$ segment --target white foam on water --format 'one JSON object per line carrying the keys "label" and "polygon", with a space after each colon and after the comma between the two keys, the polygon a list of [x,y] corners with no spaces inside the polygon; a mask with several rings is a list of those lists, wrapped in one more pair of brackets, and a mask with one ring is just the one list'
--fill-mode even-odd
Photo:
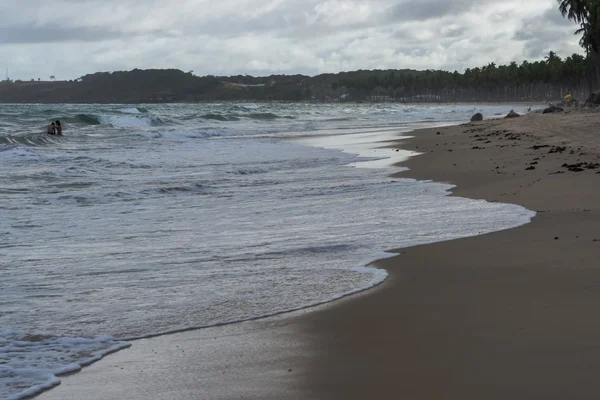
{"label": "white foam on water", "polygon": [[289,313],[308,309],[320,306],[369,290],[378,286],[386,280],[389,274],[386,270],[370,266],[373,262],[396,256],[394,253],[382,252],[376,252],[370,257],[366,259],[365,263],[358,266],[348,268],[348,271],[352,271],[357,273],[372,276],[371,283],[347,291],[336,294],[324,299],[296,307],[285,308],[262,314],[251,315],[243,318],[220,321],[204,325],[191,326],[143,335],[125,338],[123,340],[127,342],[189,331],[209,328],[268,318]]}
{"label": "white foam on water", "polygon": [[[14,372],[14,374],[19,376],[20,380],[23,380],[23,384],[30,384],[31,386],[15,394],[8,395],[7,400],[19,400],[31,397],[59,385],[61,381],[58,377],[50,373],[46,373],[35,370],[25,369],[12,371],[8,370],[9,372]],[[2,379],[4,372],[2,368],[0,368],[0,379]],[[26,378],[31,378],[31,383],[27,383]],[[42,382],[37,384],[32,382]],[[14,382],[10,383],[14,385]],[[2,394],[1,390],[0,394]]]}
{"label": "white foam on water", "polygon": [[123,109],[119,109],[118,111],[125,114],[141,114],[140,110],[137,108],[125,108]]}
{"label": "white foam on water", "polygon": [[[294,120],[203,122],[178,118],[244,109],[229,105],[148,105],[145,111],[94,105],[65,106],[65,115],[103,115],[101,128],[84,126],[67,139],[41,149],[19,145],[0,152],[7,165],[0,182],[12,191],[0,199],[0,245],[10,261],[0,264],[0,280],[12,283],[0,296],[1,326],[19,327],[25,332],[0,332],[0,398],[26,395],[57,384],[59,375],[71,373],[113,351],[127,346],[126,340],[262,318],[326,303],[376,286],[385,280],[388,272],[373,267],[371,261],[391,256],[383,250],[458,238],[527,224],[534,213],[521,207],[448,197],[449,185],[388,178],[388,166],[411,153],[380,148],[413,125],[406,118],[422,121],[432,113],[428,107],[374,106],[250,105],[257,114],[294,115]],[[298,144],[285,139],[311,135],[315,141],[298,139]],[[383,170],[348,168],[348,165],[377,167]],[[53,334],[35,336],[36,329]],[[464,116],[465,110],[447,115]],[[454,109],[441,107],[435,113]]]}
{"label": "white foam on water", "polygon": [[136,128],[144,127],[148,127],[152,126],[152,119],[149,117],[142,117],[130,116],[122,115],[124,116],[114,115],[105,115],[98,118],[100,122],[105,125],[111,125],[117,127],[138,127]]}
{"label": "white foam on water", "polygon": [[130,346],[128,342],[114,340],[111,336],[100,336],[93,338],[78,338],[56,337],[42,333],[27,333],[3,329],[0,333],[0,398],[11,400],[17,400],[29,397],[60,384],[59,376],[76,372],[83,367],[99,360],[105,356],[119,350]]}

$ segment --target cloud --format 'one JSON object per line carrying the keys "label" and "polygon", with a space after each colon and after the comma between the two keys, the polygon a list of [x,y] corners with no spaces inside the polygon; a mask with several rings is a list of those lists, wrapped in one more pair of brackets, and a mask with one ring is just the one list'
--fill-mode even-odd
{"label": "cloud", "polygon": [[[60,42],[64,43],[80,41],[85,42],[105,41],[113,39],[130,37],[134,35],[108,29],[101,27],[80,27],[76,26],[72,27],[59,27],[50,25],[38,26],[31,26],[23,25],[4,26],[0,26],[0,44],[30,44]],[[164,32],[156,31],[151,34],[168,36],[168,32]]]}
{"label": "cloud", "polygon": [[299,73],[314,74],[344,70],[382,68],[402,68],[459,70],[492,62],[498,64],[540,58],[551,49],[564,56],[580,50],[572,31],[577,27],[560,17],[555,0],[506,0],[499,2],[492,0],[273,0],[178,0],[56,0],[50,3],[39,0],[4,0],[0,6],[0,13],[7,22],[0,27],[0,57],[8,63],[13,77],[24,79],[54,75],[58,78],[69,79],[100,70],[123,70],[135,68],[176,68],[194,70],[196,74],[244,74]]}
{"label": "cloud", "polygon": [[555,9],[549,8],[538,16],[525,18],[522,25],[514,34],[513,39],[523,43],[523,53],[526,57],[536,59],[541,58],[551,50],[556,52],[563,53],[564,56],[570,55],[568,49],[575,51],[574,44],[577,40],[573,35],[574,30],[577,28],[576,24],[562,17],[560,13]]}

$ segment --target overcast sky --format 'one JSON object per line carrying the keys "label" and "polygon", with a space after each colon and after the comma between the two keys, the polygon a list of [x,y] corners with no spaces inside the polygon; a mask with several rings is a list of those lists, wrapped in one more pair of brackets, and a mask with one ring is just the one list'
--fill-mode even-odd
{"label": "overcast sky", "polygon": [[563,57],[581,51],[573,34],[576,26],[560,17],[555,0],[148,0],[0,0],[0,49],[2,80],[6,66],[12,79],[48,78],[52,74],[58,79],[72,79],[92,72],[155,68],[176,68],[202,75],[301,73],[310,75],[347,70],[401,68],[460,70],[493,62],[498,64],[516,61],[541,59],[551,49]]}

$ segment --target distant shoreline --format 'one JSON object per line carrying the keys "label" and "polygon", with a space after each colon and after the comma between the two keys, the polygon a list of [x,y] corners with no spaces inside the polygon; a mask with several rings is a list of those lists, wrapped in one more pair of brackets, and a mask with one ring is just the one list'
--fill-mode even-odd
{"label": "distant shoreline", "polygon": [[[269,104],[340,104],[359,105],[364,104],[368,105],[379,104],[425,105],[501,105],[512,104],[518,106],[536,106],[545,105],[553,101],[525,101],[521,100],[517,101],[480,102],[476,101],[438,102],[403,102],[393,101],[379,102],[357,101],[275,101],[249,100],[230,101],[232,100],[222,101],[214,100],[216,101],[199,101],[189,102],[185,101],[163,102],[68,102],[4,102],[0,101],[0,105],[96,105],[150,105],[173,104]],[[557,98],[556,102],[561,101]]]}

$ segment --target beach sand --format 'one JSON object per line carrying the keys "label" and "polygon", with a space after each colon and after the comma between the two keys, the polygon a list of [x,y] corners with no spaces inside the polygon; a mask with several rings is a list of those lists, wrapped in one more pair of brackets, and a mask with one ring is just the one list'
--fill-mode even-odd
{"label": "beach sand", "polygon": [[413,138],[384,144],[391,153],[398,147],[423,153],[401,164],[411,169],[397,176],[456,183],[453,195],[519,204],[538,212],[530,225],[481,236],[398,250],[401,255],[377,263],[390,272],[390,278],[378,288],[314,310],[265,320],[162,337],[135,342],[132,348],[109,357],[73,376],[65,378],[61,386],[42,395],[40,399],[388,399],[431,400],[448,399],[597,399],[600,394],[600,323],[597,310],[600,305],[600,175],[595,163],[600,162],[600,112],[575,112],[557,115],[532,114],[516,119],[490,121],[415,132]]}

